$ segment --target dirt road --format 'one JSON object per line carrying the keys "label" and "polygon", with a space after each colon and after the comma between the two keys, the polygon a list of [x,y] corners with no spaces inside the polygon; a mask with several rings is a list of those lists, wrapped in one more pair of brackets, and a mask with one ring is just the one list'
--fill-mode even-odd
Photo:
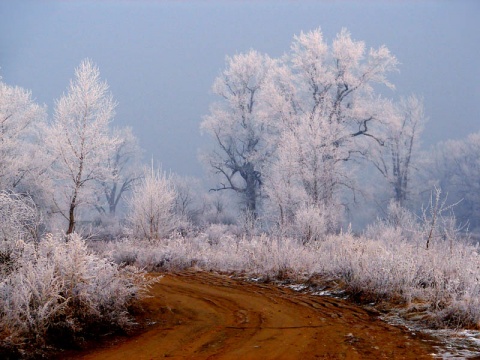
{"label": "dirt road", "polygon": [[187,272],[179,274],[166,275],[152,290],[153,297],[146,301],[144,319],[155,323],[142,333],[88,353],[75,356],[77,359],[226,359],[431,359],[433,350],[422,340],[399,329],[388,325],[360,308],[341,300],[325,297],[301,294],[288,289],[268,285],[247,283],[231,279],[227,277],[200,272]]}

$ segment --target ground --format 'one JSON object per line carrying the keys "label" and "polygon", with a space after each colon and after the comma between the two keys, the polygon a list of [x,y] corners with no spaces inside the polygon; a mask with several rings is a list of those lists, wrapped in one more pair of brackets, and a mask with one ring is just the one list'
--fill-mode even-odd
{"label": "ground", "polygon": [[142,332],[130,337],[116,338],[85,352],[63,354],[61,358],[82,359],[164,359],[308,359],[431,359],[434,351],[429,342],[400,328],[391,326],[378,319],[377,315],[344,300],[323,296],[303,294],[271,284],[257,284],[233,279],[227,276],[202,272],[189,271],[166,275],[152,288],[151,297],[143,302],[144,312],[138,320],[147,326]]}

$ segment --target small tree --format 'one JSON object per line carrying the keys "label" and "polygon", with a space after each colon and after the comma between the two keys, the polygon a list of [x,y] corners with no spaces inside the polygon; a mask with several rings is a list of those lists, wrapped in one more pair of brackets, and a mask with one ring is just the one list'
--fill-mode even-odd
{"label": "small tree", "polygon": [[146,170],[144,178],[133,188],[131,197],[129,200],[129,207],[128,226],[131,233],[135,238],[140,239],[157,240],[169,234],[180,225],[179,217],[174,213],[175,207],[176,193],[173,185],[170,179],[166,174],[159,171],[154,171],[152,166],[152,170]]}
{"label": "small tree", "polygon": [[[429,204],[427,208],[422,207],[422,220],[424,236],[426,239],[426,249],[428,250],[430,245],[435,238],[441,237],[445,239],[449,238],[450,242],[454,237],[455,239],[457,234],[462,229],[456,226],[456,220],[452,209],[461,202],[460,201],[453,204],[447,205],[447,201],[448,193],[445,197],[441,198],[442,190],[435,186],[433,190],[431,191]],[[446,212],[451,212],[450,216],[445,215]]]}
{"label": "small tree", "polygon": [[107,179],[111,173],[108,167],[108,160],[111,149],[114,149],[118,141],[110,135],[108,127],[114,116],[115,103],[108,91],[108,84],[100,80],[99,69],[89,60],[84,60],[75,71],[75,78],[71,83],[67,94],[62,96],[56,103],[54,122],[48,131],[47,138],[48,147],[54,159],[51,170],[52,176],[57,184],[57,190],[54,195],[54,200],[57,210],[68,222],[67,235],[75,231],[77,207],[87,204],[93,205],[97,198],[98,182]]}

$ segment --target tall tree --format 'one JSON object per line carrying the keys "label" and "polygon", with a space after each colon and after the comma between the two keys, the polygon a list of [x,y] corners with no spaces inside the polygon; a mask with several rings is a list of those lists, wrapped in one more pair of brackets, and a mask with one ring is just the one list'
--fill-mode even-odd
{"label": "tall tree", "polygon": [[390,120],[386,123],[384,139],[384,146],[373,146],[368,157],[390,185],[393,194],[393,198],[400,206],[404,206],[408,198],[410,190],[409,186],[413,171],[418,160],[416,157],[418,152],[420,136],[426,121],[424,113],[423,102],[415,96],[401,99],[399,103],[393,106]]}
{"label": "tall tree", "polygon": [[[366,52],[364,42],[352,40],[350,33],[344,29],[338,34],[330,47],[324,40],[322,32],[319,29],[295,36],[285,65],[290,68],[289,85],[283,81],[273,86],[276,102],[272,102],[273,113],[281,113],[282,121],[278,123],[281,135],[278,150],[278,163],[272,167],[272,178],[279,179],[277,173],[282,171],[285,184],[277,183],[278,187],[304,194],[305,200],[297,203],[334,213],[340,208],[338,193],[342,188],[355,188],[349,160],[365,155],[368,141],[382,143],[378,129],[383,121],[387,121],[383,109],[384,101],[375,95],[373,84],[382,84],[392,88],[386,77],[387,73],[395,70],[398,62],[385,46]],[[327,227],[333,227],[333,219],[325,222]]]}
{"label": "tall tree", "polygon": [[16,190],[23,183],[25,186],[25,180],[34,178],[36,174],[45,168],[42,160],[42,156],[38,150],[41,134],[42,127],[46,118],[46,113],[45,108],[40,106],[33,101],[30,92],[19,87],[10,86],[0,81],[0,189]]}
{"label": "tall tree", "polygon": [[100,80],[99,69],[89,60],[84,60],[75,71],[75,78],[70,84],[67,94],[63,95],[56,103],[54,121],[48,132],[47,139],[49,149],[54,159],[52,167],[52,175],[57,184],[54,199],[58,211],[68,222],[67,235],[75,231],[76,219],[76,214],[80,205],[93,204],[97,198],[98,182],[107,179],[111,174],[108,164],[108,160],[111,149],[115,148],[118,141],[110,135],[108,127],[114,116],[114,109],[116,105],[108,89],[107,83]]}
{"label": "tall tree", "polygon": [[206,131],[214,138],[216,147],[208,156],[208,163],[216,173],[220,175],[221,185],[212,190],[232,190],[241,195],[247,211],[256,216],[260,188],[263,182],[262,176],[263,168],[271,153],[266,140],[266,135],[269,130],[267,120],[262,112],[263,92],[269,70],[274,66],[274,61],[267,56],[252,50],[245,54],[241,54],[226,58],[226,69],[216,79],[213,86],[213,92],[223,100],[211,106],[210,113],[202,122],[202,129]]}

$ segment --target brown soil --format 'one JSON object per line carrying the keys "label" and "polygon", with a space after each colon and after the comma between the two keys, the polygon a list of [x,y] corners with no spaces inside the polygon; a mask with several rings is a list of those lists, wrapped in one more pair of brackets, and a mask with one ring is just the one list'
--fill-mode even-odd
{"label": "brown soil", "polygon": [[374,314],[345,301],[332,298],[303,294],[269,284],[255,284],[234,280],[229,277],[201,272],[183,272],[178,274],[165,275],[152,289],[152,297],[143,302],[145,310],[140,321],[151,324],[141,333],[126,339],[116,340],[90,351],[70,356],[66,354],[61,358],[85,359],[158,359],[162,358],[183,359],[401,359],[432,359],[433,350],[426,342],[403,330],[389,325],[376,318]]}

